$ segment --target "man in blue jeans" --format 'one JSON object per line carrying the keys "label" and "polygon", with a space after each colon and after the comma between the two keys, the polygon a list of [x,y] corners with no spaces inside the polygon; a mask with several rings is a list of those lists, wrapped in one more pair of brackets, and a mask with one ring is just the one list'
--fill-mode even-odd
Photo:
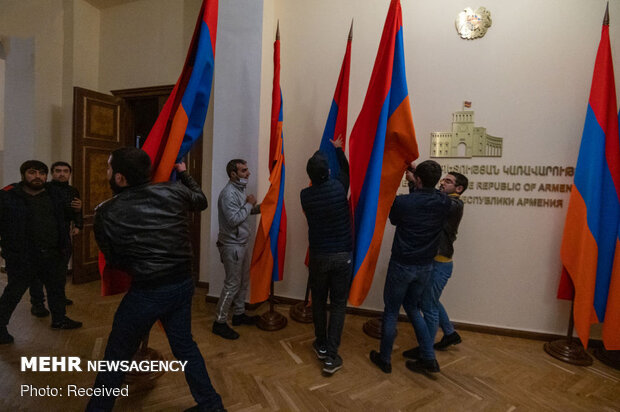
{"label": "man in blue jeans", "polygon": [[[461,337],[454,329],[446,311],[439,299],[443,290],[452,274],[453,266],[452,258],[454,251],[453,244],[456,239],[459,225],[463,215],[464,206],[460,196],[466,189],[468,185],[468,178],[459,172],[450,172],[440,181],[440,191],[448,195],[452,203],[452,208],[449,216],[445,223],[441,233],[438,252],[434,259],[431,280],[423,294],[421,306],[425,324],[433,341],[437,332],[438,326],[442,328],[444,335],[440,341],[434,344],[435,349],[444,350],[461,342]],[[404,356],[411,359],[419,359],[420,355],[419,346],[402,352]],[[418,311],[417,316],[420,316]]]}
{"label": "man in blue jeans", "polygon": [[433,259],[437,252],[441,230],[451,208],[451,202],[447,196],[434,188],[441,177],[441,167],[436,161],[428,160],[415,167],[411,167],[415,188],[411,194],[396,196],[389,215],[390,222],[396,226],[391,256],[388,268],[384,290],[384,307],[380,352],[370,351],[370,360],[386,373],[391,373],[391,355],[396,334],[396,322],[402,304],[414,328],[420,348],[420,359],[409,368],[417,372],[439,372],[440,368],[435,358],[432,339],[424,322],[415,322],[423,291],[430,278]]}
{"label": "man in blue jeans", "polygon": [[[308,160],[306,169],[313,185],[302,190],[300,194],[301,203],[308,222],[309,248],[309,281],[312,294],[312,306],[316,340],[313,344],[318,359],[323,361],[323,373],[332,374],[341,368],[344,362],[338,353],[345,317],[346,303],[351,282],[352,270],[352,231],[347,193],[349,186],[349,165],[342,148],[342,138],[330,142],[334,145],[339,165],[339,174],[331,179],[327,156],[322,152],[318,151]],[[329,324],[327,320],[327,299],[329,295],[330,309]]]}
{"label": "man in blue jeans", "polygon": [[[148,333],[155,322],[160,319],[174,356],[181,361],[186,361],[184,374],[197,405],[189,410],[204,411],[224,411],[221,399],[211,384],[203,358],[191,334],[191,308],[194,286],[191,274],[192,251],[188,229],[188,212],[207,209],[207,199],[197,183],[188,175],[184,162],[174,165],[179,181],[150,184],[150,158],[143,150],[129,147],[115,150],[109,157],[107,175],[115,197],[97,206],[94,225],[95,238],[109,266],[125,270],[132,278],[131,287],[122,300],[115,315],[104,356],[104,361],[130,361],[137,350],[142,337]],[[110,411],[116,399],[108,390],[121,387],[124,371],[99,372],[94,388],[106,388],[108,395],[92,396],[87,407],[87,411]]]}

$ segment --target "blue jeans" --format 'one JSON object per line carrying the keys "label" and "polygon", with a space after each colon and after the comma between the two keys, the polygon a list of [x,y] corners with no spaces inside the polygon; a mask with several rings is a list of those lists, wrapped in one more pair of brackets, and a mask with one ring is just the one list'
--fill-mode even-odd
{"label": "blue jeans", "polygon": [[384,290],[384,310],[382,324],[382,334],[380,348],[380,354],[383,361],[390,363],[393,344],[396,334],[396,325],[401,305],[403,306],[414,328],[420,347],[421,359],[434,359],[433,341],[420,314],[419,309],[422,294],[431,276],[432,264],[420,265],[403,265],[391,259],[388,268]]}
{"label": "blue jeans", "polygon": [[[161,320],[174,356],[181,361],[187,361],[185,368],[185,377],[193,396],[200,408],[205,410],[223,408],[221,399],[211,384],[203,358],[191,334],[191,306],[194,289],[193,279],[189,278],[181,282],[163,286],[153,289],[139,289],[132,287],[122,300],[116,312],[105,352],[104,360],[131,360],[138,348],[142,337],[148,333],[157,319]],[[119,388],[123,382],[124,372],[99,372],[95,381],[94,387]],[[114,407],[115,396],[92,396],[86,411],[109,411]]]}
{"label": "blue jeans", "polygon": [[439,300],[443,290],[452,274],[453,266],[453,262],[442,262],[434,261],[431,279],[427,286],[422,298],[422,311],[430,336],[434,341],[439,325],[441,327],[445,335],[453,333],[454,329],[449,319],[447,312]]}

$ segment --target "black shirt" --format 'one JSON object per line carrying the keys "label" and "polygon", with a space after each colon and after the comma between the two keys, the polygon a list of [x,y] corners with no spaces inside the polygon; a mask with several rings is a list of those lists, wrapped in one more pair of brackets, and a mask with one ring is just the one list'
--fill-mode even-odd
{"label": "black shirt", "polygon": [[59,249],[58,241],[59,237],[53,204],[48,192],[45,190],[35,195],[26,194],[25,197],[27,206],[29,210],[30,219],[27,223],[27,235],[30,245],[36,250],[42,251],[54,249]]}

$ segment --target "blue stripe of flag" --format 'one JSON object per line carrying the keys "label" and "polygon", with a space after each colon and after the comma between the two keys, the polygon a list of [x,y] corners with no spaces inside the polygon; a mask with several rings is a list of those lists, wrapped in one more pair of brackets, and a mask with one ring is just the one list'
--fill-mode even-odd
{"label": "blue stripe of flag", "polygon": [[214,62],[214,56],[209,28],[206,22],[202,21],[201,26],[198,46],[193,66],[191,75],[183,95],[181,103],[188,117],[188,124],[177,159],[178,162],[188,153],[194,143],[203,134],[204,123],[210,97],[213,76]]}
{"label": "blue stripe of flag", "polygon": [[355,212],[355,236],[354,277],[365,258],[371,242],[375,228],[382,169],[385,144],[385,140],[388,116],[388,110],[390,98],[390,92],[389,92],[383,104],[378,121],[373,148],[364,180],[364,182]]}
{"label": "blue stripe of flag", "polygon": [[606,308],[615,250],[618,226],[620,222],[620,206],[611,174],[605,158],[605,133],[599,124],[592,109],[589,104],[575,174],[574,184],[584,200],[587,210],[587,217],[588,227],[598,246],[598,259],[595,286],[594,307],[599,321],[603,322]]}
{"label": "blue stripe of flag", "polygon": [[390,102],[388,119],[400,105],[407,96],[408,92],[406,80],[405,66],[403,44],[403,31],[402,25],[396,35],[392,75],[390,91]]}
{"label": "blue stripe of flag", "polygon": [[335,138],[338,136],[334,136],[337,117],[338,117],[339,108],[335,100],[332,100],[332,102],[324,131],[322,137],[319,150],[327,157],[330,170],[332,177],[337,177],[340,171],[340,167],[334,146],[331,144],[330,140]]}

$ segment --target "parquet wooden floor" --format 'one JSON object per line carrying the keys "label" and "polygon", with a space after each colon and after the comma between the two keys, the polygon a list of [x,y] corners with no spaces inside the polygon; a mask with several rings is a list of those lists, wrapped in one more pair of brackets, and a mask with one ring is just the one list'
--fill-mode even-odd
{"label": "parquet wooden floor", "polygon": [[[312,350],[313,326],[289,320],[288,327],[276,332],[266,332],[247,326],[237,328],[242,338],[229,342],[210,333],[215,305],[204,303],[204,291],[197,290],[193,304],[193,334],[205,358],[210,376],[229,411],[501,411],[620,411],[620,372],[596,361],[592,367],[577,367],[560,362],[548,356],[542,349],[543,342],[463,331],[463,343],[437,355],[442,372],[431,378],[407,371],[401,352],[414,344],[414,336],[410,324],[400,323],[393,358],[393,373],[385,375],[368,360],[370,349],[377,349],[379,342],[362,333],[362,325],[368,318],[347,315],[341,348],[345,367],[330,377],[321,376],[321,367]],[[50,330],[49,318],[39,319],[32,316],[27,298],[22,299],[8,328],[15,337],[15,344],[0,346],[0,411],[82,411],[88,398],[74,397],[37,397],[20,395],[21,385],[64,387],[69,384],[88,387],[94,382],[95,372],[20,372],[20,356],[80,356],[83,361],[101,359],[119,297],[100,298],[98,281],[85,285],[68,285],[68,294],[76,303],[68,308],[68,316],[84,322],[84,328],[73,331]],[[179,411],[194,404],[182,373],[167,372],[150,388],[130,386],[128,398],[118,398],[115,411]],[[162,352],[167,359],[173,359],[163,332],[154,326],[150,346]],[[5,275],[0,277],[0,289],[5,287]],[[277,309],[288,316],[288,306]]]}

